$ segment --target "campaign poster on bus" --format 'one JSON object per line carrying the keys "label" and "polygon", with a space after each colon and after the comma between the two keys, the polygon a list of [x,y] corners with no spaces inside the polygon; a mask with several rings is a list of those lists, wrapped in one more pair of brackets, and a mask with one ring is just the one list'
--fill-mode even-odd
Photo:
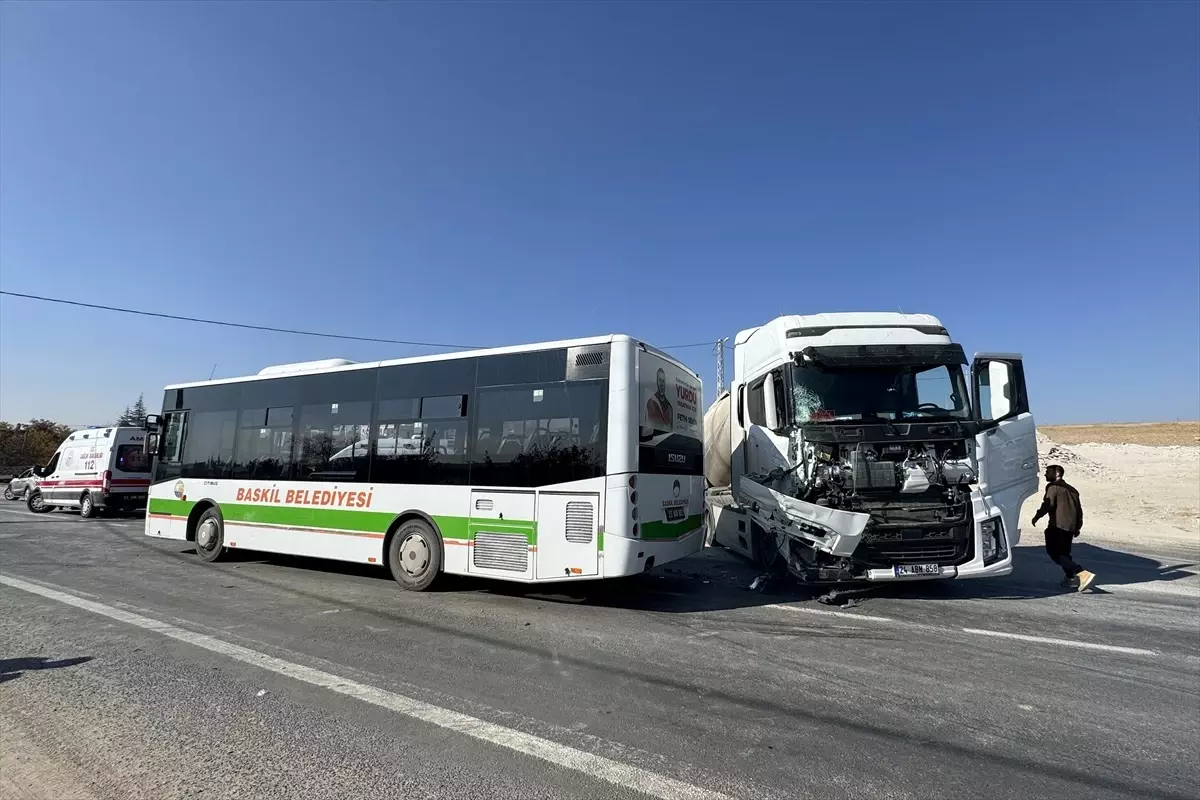
{"label": "campaign poster on bus", "polygon": [[643,354],[639,376],[640,398],[639,408],[640,424],[644,431],[652,431],[657,434],[678,434],[698,438],[702,415],[699,409],[701,399],[699,383],[689,374],[661,358]]}

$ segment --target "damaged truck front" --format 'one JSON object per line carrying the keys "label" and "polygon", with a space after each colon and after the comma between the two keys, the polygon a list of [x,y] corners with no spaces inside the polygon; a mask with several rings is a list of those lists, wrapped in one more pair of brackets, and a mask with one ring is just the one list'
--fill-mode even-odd
{"label": "damaged truck front", "polygon": [[967,376],[965,354],[936,319],[926,315],[875,313],[784,317],[737,335],[731,390],[710,407],[705,424],[709,538],[772,569],[814,583],[983,577],[1007,574],[1012,570],[1011,548],[1019,538],[1018,515],[1022,502],[1037,490],[1037,460],[1034,422],[1029,410],[1021,359],[1013,354],[977,355]]}

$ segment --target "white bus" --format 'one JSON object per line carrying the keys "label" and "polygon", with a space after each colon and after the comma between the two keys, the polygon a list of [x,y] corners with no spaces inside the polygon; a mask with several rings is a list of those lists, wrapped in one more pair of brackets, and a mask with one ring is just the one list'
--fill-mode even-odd
{"label": "white bus", "polygon": [[148,421],[154,463],[145,534],[194,542],[201,559],[212,561],[234,548],[385,565],[404,589],[424,590],[443,572],[526,582],[599,579],[638,573],[701,550],[704,492],[700,377],[669,355],[622,334],[601,337],[369,363],[335,360],[267,368],[255,376],[167,386],[162,415]]}

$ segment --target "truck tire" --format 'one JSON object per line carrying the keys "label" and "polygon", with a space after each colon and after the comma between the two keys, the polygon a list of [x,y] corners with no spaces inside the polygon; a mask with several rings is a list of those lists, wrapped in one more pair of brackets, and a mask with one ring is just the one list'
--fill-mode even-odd
{"label": "truck tire", "polygon": [[208,562],[214,562],[220,560],[225,554],[223,531],[223,519],[217,507],[210,507],[203,512],[197,522],[195,540],[197,554],[204,560]]}
{"label": "truck tire", "polygon": [[46,513],[53,510],[53,506],[46,504],[40,490],[28,490],[27,495],[26,502],[28,510],[34,513]]}
{"label": "truck tire", "polygon": [[97,514],[97,509],[90,493],[85,491],[80,498],[80,514],[81,518],[94,518]]}
{"label": "truck tire", "polygon": [[411,519],[404,522],[393,535],[388,548],[388,565],[393,577],[402,588],[409,591],[423,591],[429,588],[439,576],[443,561],[443,543],[437,532],[427,523],[419,519]]}
{"label": "truck tire", "polygon": [[752,530],[755,564],[767,574],[781,574],[787,569],[783,558],[778,550],[778,543],[773,535],[769,534],[758,525],[752,522]]}

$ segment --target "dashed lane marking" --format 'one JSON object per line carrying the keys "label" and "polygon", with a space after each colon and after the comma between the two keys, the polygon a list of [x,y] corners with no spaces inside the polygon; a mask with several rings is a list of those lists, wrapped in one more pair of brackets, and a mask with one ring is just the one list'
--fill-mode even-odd
{"label": "dashed lane marking", "polygon": [[1122,653],[1132,655],[1155,656],[1159,653],[1154,650],[1063,639],[981,629],[969,628],[961,628],[962,631],[971,634],[1010,639],[1034,643]]}

